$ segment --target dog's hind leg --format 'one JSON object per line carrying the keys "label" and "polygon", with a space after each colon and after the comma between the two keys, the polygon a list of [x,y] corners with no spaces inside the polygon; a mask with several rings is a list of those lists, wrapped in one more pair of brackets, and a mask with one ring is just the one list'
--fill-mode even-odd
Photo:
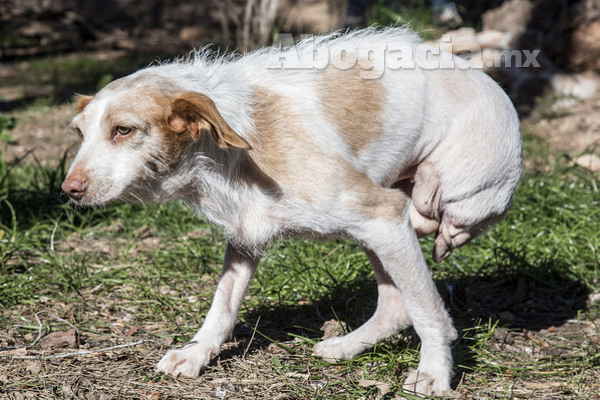
{"label": "dog's hind leg", "polygon": [[225,257],[223,272],[211,306],[206,316],[204,323],[189,345],[181,349],[168,351],[158,364],[157,371],[177,376],[196,377],[203,368],[209,363],[212,358],[218,354],[223,343],[230,338],[237,319],[238,312],[250,282],[261,257],[249,255],[239,250],[235,246],[228,244]]}
{"label": "dog's hind leg", "polygon": [[376,311],[368,321],[352,332],[342,337],[331,338],[318,343],[314,346],[313,353],[325,359],[335,361],[352,358],[358,354],[407,327],[411,324],[405,305],[400,292],[384,269],[377,255],[366,248],[365,250],[374,270],[378,286],[378,298]]}
{"label": "dog's hind leg", "polygon": [[405,389],[428,395],[438,395],[449,389],[452,372],[452,357],[450,343],[456,339],[457,335],[422,254],[417,236],[411,225],[408,213],[408,203],[406,197],[394,189],[372,188],[365,194],[365,187],[361,194],[355,191],[353,196],[347,196],[353,200],[349,206],[363,219],[355,221],[347,232],[378,256],[384,269],[400,292],[412,325],[421,341],[420,361],[417,369],[409,374],[404,385]]}

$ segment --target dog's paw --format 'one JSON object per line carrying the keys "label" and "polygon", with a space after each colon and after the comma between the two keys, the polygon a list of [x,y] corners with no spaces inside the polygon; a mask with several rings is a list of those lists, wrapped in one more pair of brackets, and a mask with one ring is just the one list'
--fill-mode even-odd
{"label": "dog's paw", "polygon": [[213,349],[209,349],[199,344],[194,344],[178,350],[169,350],[163,357],[158,364],[156,371],[177,377],[181,376],[188,377],[197,377],[202,369],[206,367],[212,358],[218,352]]}
{"label": "dog's paw", "polygon": [[442,395],[446,392],[450,390],[449,384],[446,379],[437,379],[429,374],[418,370],[413,370],[408,375],[403,385],[403,389],[409,392],[429,396],[433,395],[436,396]]}
{"label": "dog's paw", "polygon": [[338,361],[352,358],[355,354],[346,346],[347,344],[343,337],[334,337],[322,341],[315,344],[313,348],[313,355],[320,357],[329,362],[338,362]]}

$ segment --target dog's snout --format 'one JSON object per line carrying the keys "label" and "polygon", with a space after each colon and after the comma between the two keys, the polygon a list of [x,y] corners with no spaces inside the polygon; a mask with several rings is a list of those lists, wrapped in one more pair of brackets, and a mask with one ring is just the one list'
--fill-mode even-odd
{"label": "dog's snout", "polygon": [[87,180],[83,179],[71,178],[67,177],[62,184],[62,190],[69,195],[69,197],[75,200],[79,200],[85,195],[87,187]]}

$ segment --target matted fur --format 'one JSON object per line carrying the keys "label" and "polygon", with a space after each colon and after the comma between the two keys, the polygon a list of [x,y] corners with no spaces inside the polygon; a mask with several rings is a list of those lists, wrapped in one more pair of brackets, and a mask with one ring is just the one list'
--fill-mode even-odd
{"label": "matted fur", "polygon": [[[387,70],[384,64],[373,65],[371,71],[383,72],[377,80],[365,76],[367,56],[348,66],[335,56],[341,49],[388,48],[394,44],[416,49],[420,45],[414,33],[399,28],[380,31],[369,29],[346,35],[336,33],[308,39],[293,47],[264,49],[242,56],[213,57],[205,49],[175,62],[152,66],[109,84],[94,97],[80,97],[77,115],[70,126],[83,140],[62,187],[77,204],[85,205],[103,204],[116,199],[158,201],[180,198],[224,231],[228,239],[224,271],[204,324],[186,348],[169,351],[160,362],[157,370],[177,376],[197,376],[231,334],[241,302],[267,243],[276,238],[296,236],[321,237],[343,236],[354,238],[365,248],[377,277],[379,298],[375,316],[347,336],[325,340],[315,345],[314,353],[330,360],[349,358],[411,324],[422,340],[420,366],[406,378],[405,388],[426,394],[438,394],[448,389],[452,372],[450,343],[457,336],[420,251],[417,235],[436,233],[434,260],[439,261],[504,216],[521,173],[521,142],[517,115],[508,97],[489,77],[478,71],[455,69],[426,70],[419,68]],[[314,46],[326,46],[333,55],[329,64],[310,69],[293,63],[313,55]]]}

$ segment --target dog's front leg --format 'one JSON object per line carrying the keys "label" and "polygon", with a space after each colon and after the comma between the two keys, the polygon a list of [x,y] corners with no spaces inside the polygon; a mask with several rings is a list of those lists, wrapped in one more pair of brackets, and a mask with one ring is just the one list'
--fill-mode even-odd
{"label": "dog's front leg", "polygon": [[228,243],[224,263],[223,272],[214,297],[213,302],[207,314],[203,325],[193,338],[192,342],[182,349],[168,351],[158,364],[157,371],[176,376],[196,377],[212,358],[218,354],[223,343],[230,338],[237,319],[238,312],[246,292],[260,259],[260,256],[249,255]]}

